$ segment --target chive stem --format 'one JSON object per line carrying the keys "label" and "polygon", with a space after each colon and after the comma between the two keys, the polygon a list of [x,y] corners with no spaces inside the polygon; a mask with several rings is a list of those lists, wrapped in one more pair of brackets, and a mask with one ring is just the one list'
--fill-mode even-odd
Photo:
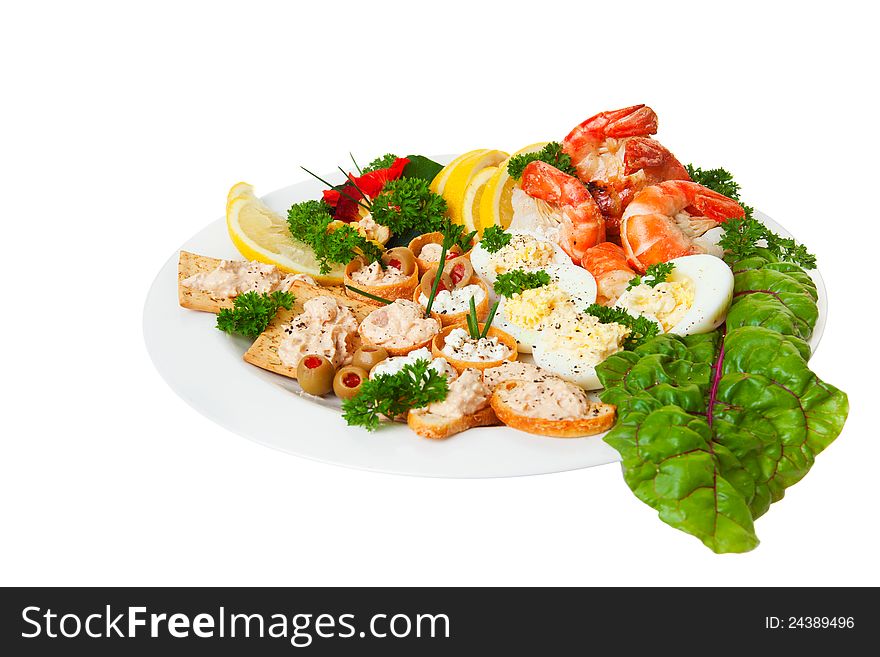
{"label": "chive stem", "polygon": [[363,175],[363,171],[362,170],[356,161],[352,153],[350,152],[349,154],[352,161],[355,167],[358,171],[359,175]]}
{"label": "chive stem", "polygon": [[497,310],[501,301],[496,301],[490,310],[485,322],[484,328],[480,336],[481,337],[486,337],[493,321]]}
{"label": "chive stem", "polygon": [[361,196],[366,204],[371,207],[371,203],[368,197],[360,188],[349,173],[345,172],[341,167],[337,167],[340,172],[345,176],[347,180],[355,189]]}
{"label": "chive stem", "polygon": [[377,295],[374,295],[358,288],[349,285],[345,285],[345,288],[359,294],[371,299],[385,304],[389,304],[393,303],[392,301]]}
{"label": "chive stem", "polygon": [[471,296],[469,300],[469,311],[467,316],[467,320],[470,336],[474,340],[479,340],[480,337],[479,322],[476,309],[475,297]]}
{"label": "chive stem", "polygon": [[425,312],[425,317],[429,317],[442,275],[446,262],[447,246],[446,248],[445,239],[442,247],[436,275],[433,284],[430,297],[429,297]]}
{"label": "chive stem", "polygon": [[[329,188],[334,190],[335,186],[309,170],[306,168],[301,166],[300,168],[310,175],[317,179],[324,184]],[[361,201],[353,197],[342,190],[338,190],[340,194],[359,205],[360,206],[369,211],[371,208],[362,203]]]}

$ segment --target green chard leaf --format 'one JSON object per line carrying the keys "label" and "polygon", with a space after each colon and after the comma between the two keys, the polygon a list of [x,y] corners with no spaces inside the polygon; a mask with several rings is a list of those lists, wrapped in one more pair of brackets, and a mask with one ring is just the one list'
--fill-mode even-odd
{"label": "green chard leaf", "polygon": [[246,292],[236,297],[233,301],[233,309],[222,308],[217,317],[216,326],[219,330],[233,334],[239,334],[255,340],[267,327],[276,314],[279,308],[291,309],[295,300],[294,296],[287,292],[276,291],[271,293]]}
{"label": "green chard leaf", "polygon": [[576,176],[577,172],[569,155],[563,152],[561,143],[556,142],[551,142],[535,153],[528,153],[512,156],[508,162],[508,172],[511,177],[517,180],[521,178],[524,169],[529,163],[539,160],[547,163],[569,175]]}
{"label": "green chard leaf", "polygon": [[604,389],[601,398],[618,406],[618,423],[604,439],[622,455],[625,480],[639,499],[656,509],[662,521],[693,535],[715,552],[745,552],[758,545],[753,522],[792,485],[805,476],[816,458],[840,433],[848,413],[847,394],[820,380],[807,366],[810,350],[806,341],[816,321],[815,287],[803,271],[764,252],[734,263],[736,295],[725,327],[708,334],[682,337],[666,334],[647,341],[633,350],[615,354],[596,367]]}

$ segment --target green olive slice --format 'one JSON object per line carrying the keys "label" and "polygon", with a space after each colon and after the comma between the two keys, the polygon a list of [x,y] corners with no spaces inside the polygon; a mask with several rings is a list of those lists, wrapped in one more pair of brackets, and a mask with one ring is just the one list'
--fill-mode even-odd
{"label": "green olive slice", "polygon": [[445,269],[448,273],[454,287],[461,288],[469,285],[473,277],[474,273],[473,267],[468,259],[463,257],[459,257],[447,262]]}
{"label": "green olive slice", "polygon": [[354,352],[351,365],[358,367],[368,372],[377,364],[388,358],[388,353],[386,349],[382,347],[365,346],[361,347]]}
{"label": "green olive slice", "polygon": [[[432,290],[438,269],[434,267],[425,272],[420,282],[421,292],[425,297],[430,298]],[[455,286],[449,274],[444,270],[439,284],[437,289],[438,293],[445,290],[451,291]]]}
{"label": "green olive slice", "polygon": [[333,379],[333,389],[336,395],[341,399],[348,399],[358,394],[364,381],[368,379],[368,375],[367,371],[359,367],[349,365],[339,369]]}
{"label": "green olive slice", "polygon": [[417,267],[416,257],[408,247],[395,247],[383,253],[383,263],[388,267],[392,267],[397,269],[407,276],[411,276]]}

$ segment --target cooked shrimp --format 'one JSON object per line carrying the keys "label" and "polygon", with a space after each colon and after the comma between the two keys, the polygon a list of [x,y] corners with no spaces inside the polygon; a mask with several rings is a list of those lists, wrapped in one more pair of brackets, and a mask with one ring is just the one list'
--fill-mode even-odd
{"label": "cooked shrimp", "polygon": [[605,222],[601,211],[590,193],[581,181],[542,161],[533,161],[523,169],[521,186],[525,193],[548,204],[552,210],[561,214],[563,219],[559,235],[560,245],[575,263],[579,263],[585,250],[605,240]]}
{"label": "cooked shrimp", "polygon": [[598,293],[597,302],[603,305],[613,305],[625,290],[628,282],[637,274],[628,264],[625,252],[621,247],[610,242],[603,242],[585,251],[580,264],[591,273],[596,280]]}
{"label": "cooked shrimp", "polygon": [[696,238],[729,219],[744,216],[744,210],[737,202],[693,181],[665,181],[645,188],[636,194],[624,212],[621,223],[621,242],[630,265],[642,273],[648,266],[682,256],[706,252],[706,248],[695,242]]}
{"label": "cooked shrimp", "polygon": [[590,190],[604,214],[610,239],[618,239],[620,218],[634,194],[644,187],[667,180],[690,180],[687,171],[669,150],[649,136],[657,132],[658,121],[656,113],[646,105],[637,105],[617,110],[599,113],[575,127],[563,141],[563,149],[572,159],[580,179],[589,184]]}

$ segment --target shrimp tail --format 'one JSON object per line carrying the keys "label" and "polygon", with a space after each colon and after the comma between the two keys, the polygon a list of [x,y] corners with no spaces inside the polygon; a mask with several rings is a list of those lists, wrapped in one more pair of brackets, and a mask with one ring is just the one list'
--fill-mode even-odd
{"label": "shrimp tail", "polygon": [[631,175],[640,170],[644,170],[648,183],[652,184],[666,180],[691,180],[687,170],[667,148],[654,139],[647,137],[634,137],[627,142],[624,157],[624,171],[625,175]]}

